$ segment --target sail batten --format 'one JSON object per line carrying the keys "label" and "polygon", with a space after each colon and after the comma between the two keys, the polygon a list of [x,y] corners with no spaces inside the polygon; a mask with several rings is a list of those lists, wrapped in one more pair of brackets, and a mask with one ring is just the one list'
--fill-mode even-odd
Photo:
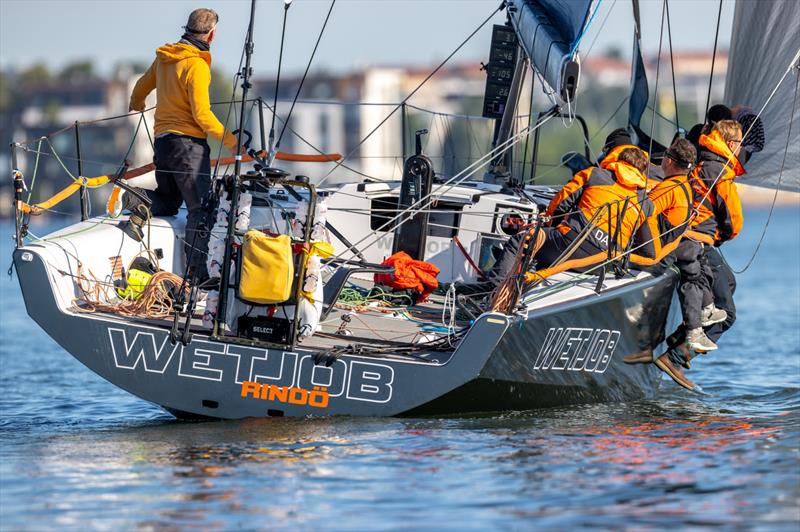
{"label": "sail batten", "polygon": [[[761,115],[765,130],[765,144],[763,150],[754,154],[746,166],[747,173],[738,180],[754,185],[800,192],[800,96],[792,114],[793,104],[800,68],[800,2],[772,0],[762,2],[737,2],[734,14],[728,70],[726,80],[725,102],[730,106],[744,105],[757,111],[761,109],[775,90],[774,94]],[[774,90],[784,76],[783,82]]]}

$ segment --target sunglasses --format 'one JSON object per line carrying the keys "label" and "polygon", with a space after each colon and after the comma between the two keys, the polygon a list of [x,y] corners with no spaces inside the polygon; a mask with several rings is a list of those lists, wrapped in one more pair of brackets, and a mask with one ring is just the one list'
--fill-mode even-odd
{"label": "sunglasses", "polygon": [[686,161],[681,158],[668,150],[665,152],[665,156],[676,163],[683,167],[688,168],[692,168],[692,163]]}

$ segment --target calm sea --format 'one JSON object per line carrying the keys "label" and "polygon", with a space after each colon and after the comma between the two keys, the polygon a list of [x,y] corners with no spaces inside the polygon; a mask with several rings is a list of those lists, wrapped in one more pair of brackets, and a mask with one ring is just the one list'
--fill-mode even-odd
{"label": "calm sea", "polygon": [[[446,528],[450,529],[611,527],[632,529],[715,526],[798,530],[800,520],[800,207],[777,210],[760,253],[749,270],[738,276],[738,320],[714,354],[698,360],[689,374],[708,394],[695,396],[665,380],[657,400],[626,404],[610,404],[507,413],[477,418],[417,419],[255,419],[231,422],[178,423],[158,408],[111,386],[74,360],[28,320],[16,280],[2,275],[0,313],[0,528],[4,530],[65,528],[98,529],[377,529]],[[750,210],[744,234],[723,249],[733,268],[741,269],[755,249],[767,211]],[[2,228],[2,268],[9,266],[9,225]]]}

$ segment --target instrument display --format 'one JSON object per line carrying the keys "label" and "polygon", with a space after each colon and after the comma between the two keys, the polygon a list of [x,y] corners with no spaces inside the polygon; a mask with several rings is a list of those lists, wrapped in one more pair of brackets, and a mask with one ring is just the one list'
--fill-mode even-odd
{"label": "instrument display", "polygon": [[518,43],[516,34],[511,27],[503,25],[494,25],[489,57],[489,63],[484,67],[487,77],[482,116],[489,118],[502,118],[506,105],[516,65],[518,50]]}

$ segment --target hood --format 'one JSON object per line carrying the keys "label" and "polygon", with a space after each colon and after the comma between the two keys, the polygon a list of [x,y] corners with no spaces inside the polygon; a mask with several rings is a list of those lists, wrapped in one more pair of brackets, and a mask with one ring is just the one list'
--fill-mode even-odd
{"label": "hood", "polygon": [[646,188],[647,180],[644,174],[637,169],[630,165],[621,161],[616,161],[605,164],[605,160],[602,168],[613,172],[616,176],[616,182],[627,188]]}
{"label": "hood", "polygon": [[728,167],[732,168],[736,176],[744,175],[745,171],[737,157],[733,155],[731,151],[728,147],[721,134],[717,130],[713,130],[707,135],[700,135],[699,144],[704,148],[722,158],[721,162],[725,163]]}
{"label": "hood", "polygon": [[175,63],[185,59],[198,57],[204,59],[210,68],[211,62],[211,54],[207,51],[202,51],[191,45],[178,43],[166,44],[160,47],[156,51],[156,57],[163,63]]}
{"label": "hood", "polygon": [[[600,167],[605,168],[604,164],[609,164],[618,161],[619,154],[625,149],[630,148],[637,148],[637,146],[630,144],[620,144],[609,151],[600,163]],[[646,154],[647,156],[647,151],[642,150]]]}

